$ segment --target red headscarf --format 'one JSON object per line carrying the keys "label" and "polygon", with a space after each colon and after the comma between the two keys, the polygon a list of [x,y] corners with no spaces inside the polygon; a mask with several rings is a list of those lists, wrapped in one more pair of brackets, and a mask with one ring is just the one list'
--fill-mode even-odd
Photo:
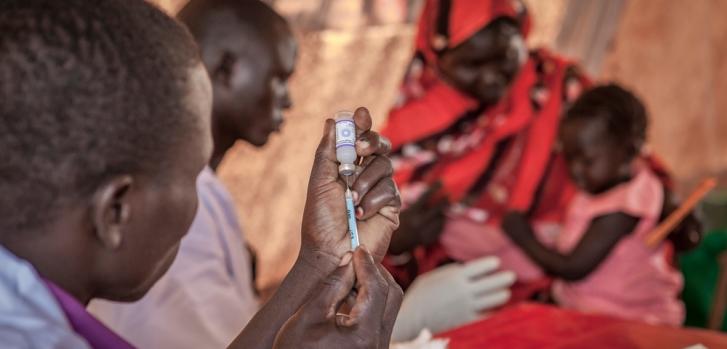
{"label": "red headscarf", "polygon": [[[520,25],[523,36],[527,36],[530,25],[530,19],[521,0],[427,0],[420,18],[418,31],[415,43],[417,50],[423,53],[429,63],[435,64],[437,58],[435,52],[447,48],[453,48],[465,41],[496,18],[507,17],[517,20]],[[440,14],[443,9],[449,12],[448,18],[441,18]],[[446,30],[446,33],[439,33],[440,30]],[[440,24],[447,28],[439,28]]]}
{"label": "red headscarf", "polygon": [[[486,170],[500,141],[519,135],[526,135],[521,164],[512,173],[514,177],[507,205],[498,204],[502,208],[528,210],[548,164],[561,110],[565,70],[570,65],[565,61],[548,55],[548,60],[543,68],[532,58],[525,63],[506,95],[498,104],[485,110],[466,136],[470,138],[469,144],[464,151],[454,154],[439,154],[436,162],[423,177],[424,181],[441,180],[448,196],[454,201],[462,199]],[[437,51],[457,46],[496,19],[502,17],[511,17],[519,23],[523,33],[527,33],[530,22],[524,7],[518,0],[428,0],[425,5],[420,21],[416,42],[418,55],[423,56],[425,62],[420,76],[405,81],[405,85],[412,83],[421,85],[422,94],[411,93],[404,87],[406,105],[393,110],[382,133],[390,138],[395,149],[440,133],[460,120],[465,113],[477,109],[479,103],[438,79],[436,69]],[[536,111],[530,102],[535,84],[544,84],[550,97]],[[401,186],[405,186],[420,169],[403,164],[397,172],[396,179]],[[440,11],[449,7],[449,17],[439,15]],[[483,206],[490,206],[481,200],[477,204]],[[540,74],[537,69],[546,69],[545,74]]]}

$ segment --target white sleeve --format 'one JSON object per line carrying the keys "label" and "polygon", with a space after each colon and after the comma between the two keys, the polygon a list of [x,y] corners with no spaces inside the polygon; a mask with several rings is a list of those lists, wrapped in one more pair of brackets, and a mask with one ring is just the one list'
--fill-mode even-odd
{"label": "white sleeve", "polygon": [[[224,348],[233,340],[257,310],[257,301],[246,296],[232,275],[226,253],[242,253],[243,246],[226,246],[218,218],[201,204],[200,209],[188,234],[182,241],[179,254],[170,269],[141,301],[133,304],[107,303],[93,304],[92,311],[113,329],[138,348]],[[246,260],[249,268],[249,258],[238,260]]]}
{"label": "white sleeve", "polygon": [[51,327],[39,323],[38,319],[15,319],[14,324],[0,324],[0,348],[7,349],[26,349],[37,348],[60,349],[72,348],[85,349],[90,348],[84,339],[83,339],[68,329],[57,327]]}

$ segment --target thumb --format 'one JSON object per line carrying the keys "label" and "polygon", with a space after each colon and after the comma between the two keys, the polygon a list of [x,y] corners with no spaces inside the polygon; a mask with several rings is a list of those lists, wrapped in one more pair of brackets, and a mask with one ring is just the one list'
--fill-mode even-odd
{"label": "thumb", "polygon": [[326,119],[322,138],[317,148],[313,165],[310,178],[309,189],[316,188],[321,185],[337,181],[338,177],[338,169],[335,146],[336,142],[335,127],[335,121],[332,119]]}
{"label": "thumb", "polygon": [[311,316],[319,321],[324,319],[331,320],[336,316],[338,309],[355,286],[355,276],[353,268],[348,264],[339,267],[326,277],[318,286],[312,297],[307,303],[302,310],[308,313],[307,316]]}

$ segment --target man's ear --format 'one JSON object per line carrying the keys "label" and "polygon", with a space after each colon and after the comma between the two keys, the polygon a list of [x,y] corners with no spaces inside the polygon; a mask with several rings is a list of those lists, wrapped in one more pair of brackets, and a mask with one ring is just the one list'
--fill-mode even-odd
{"label": "man's ear", "polygon": [[122,175],[111,178],[98,188],[93,197],[91,213],[95,232],[97,237],[104,247],[111,249],[116,249],[121,245],[125,228],[130,219],[131,213],[131,206],[130,193],[133,183],[133,178],[129,175]]}
{"label": "man's ear", "polygon": [[217,63],[211,72],[211,79],[214,83],[219,84],[226,87],[230,86],[236,63],[238,58],[235,54],[229,51],[225,50],[220,57]]}

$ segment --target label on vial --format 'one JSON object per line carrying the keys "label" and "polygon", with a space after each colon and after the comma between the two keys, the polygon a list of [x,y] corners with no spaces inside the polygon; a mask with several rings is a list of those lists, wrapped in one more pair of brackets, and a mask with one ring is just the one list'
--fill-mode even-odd
{"label": "label on vial", "polygon": [[355,146],[355,125],[353,120],[337,120],[336,123],[336,148],[344,146]]}

